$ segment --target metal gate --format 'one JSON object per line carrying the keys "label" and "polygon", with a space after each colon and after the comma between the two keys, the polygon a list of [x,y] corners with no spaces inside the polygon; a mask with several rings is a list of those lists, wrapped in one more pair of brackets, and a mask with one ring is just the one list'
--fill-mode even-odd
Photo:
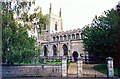
{"label": "metal gate", "polygon": [[90,58],[86,60],[87,59],[83,60],[83,66],[82,77],[107,77],[107,69],[106,58],[104,57],[96,57],[90,56],[92,57],[88,57]]}

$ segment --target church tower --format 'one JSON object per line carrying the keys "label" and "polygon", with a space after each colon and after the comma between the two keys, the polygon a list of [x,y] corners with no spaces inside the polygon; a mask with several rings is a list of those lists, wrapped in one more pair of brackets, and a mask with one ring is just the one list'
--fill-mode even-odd
{"label": "church tower", "polygon": [[58,16],[52,13],[52,4],[50,2],[49,15],[49,20],[50,22],[49,27],[50,33],[60,32],[63,31],[62,17],[61,15],[62,15],[61,9],[60,7],[59,15]]}
{"label": "church tower", "polygon": [[[49,39],[50,34],[63,31],[63,27],[62,18],[62,14],[61,7],[59,13],[58,12],[59,15],[58,16],[54,14],[53,15],[52,9],[52,5],[50,2],[49,13],[49,23],[50,24],[46,25],[45,29],[42,30],[43,39],[45,40],[49,40],[50,38]],[[41,38],[42,38],[42,37],[41,36]]]}

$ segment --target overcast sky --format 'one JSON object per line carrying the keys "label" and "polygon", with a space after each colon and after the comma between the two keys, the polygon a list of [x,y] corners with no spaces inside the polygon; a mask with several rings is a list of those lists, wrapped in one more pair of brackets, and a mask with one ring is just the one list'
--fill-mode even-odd
{"label": "overcast sky", "polygon": [[59,10],[61,6],[62,10],[62,14],[63,22],[63,28],[66,32],[66,30],[81,28],[86,25],[90,23],[91,23],[92,19],[96,16],[94,15],[98,15],[98,16],[102,14],[102,12],[103,12],[112,8],[116,8],[114,7],[118,4],[119,0],[36,0],[36,5],[40,5],[38,6],[42,7],[42,10],[44,14],[50,13],[49,12],[49,7],[51,2],[52,4],[52,12],[57,15],[59,14]]}

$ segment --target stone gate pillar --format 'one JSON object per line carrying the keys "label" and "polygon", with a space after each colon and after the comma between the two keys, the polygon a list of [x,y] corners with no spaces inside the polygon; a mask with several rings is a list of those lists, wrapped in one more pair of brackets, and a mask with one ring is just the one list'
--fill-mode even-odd
{"label": "stone gate pillar", "polygon": [[77,77],[81,77],[82,75],[82,70],[83,62],[82,58],[79,57],[77,63]]}
{"label": "stone gate pillar", "polygon": [[67,77],[67,57],[63,56],[62,59],[62,77]]}
{"label": "stone gate pillar", "polygon": [[107,62],[107,70],[108,68],[107,76],[110,77],[114,77],[114,73],[113,66],[113,58],[109,57],[106,58]]}

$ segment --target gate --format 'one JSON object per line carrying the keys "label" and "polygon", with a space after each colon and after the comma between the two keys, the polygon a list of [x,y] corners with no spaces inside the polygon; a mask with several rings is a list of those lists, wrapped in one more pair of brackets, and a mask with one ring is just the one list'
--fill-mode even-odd
{"label": "gate", "polygon": [[[62,69],[63,72],[61,73],[65,75],[62,77],[107,77],[107,72],[108,74],[107,67],[106,58],[100,57],[89,57],[89,60],[84,59],[86,58],[81,58],[83,57],[76,59],[79,61],[75,62],[76,61],[72,62],[74,61],[70,62],[70,61],[68,57],[63,58],[63,65],[62,63],[63,67],[62,65],[63,71]],[[71,63],[69,64],[67,63],[69,62]]]}
{"label": "gate", "polygon": [[[107,77],[107,72],[108,74],[107,67],[106,58],[104,57],[95,57],[91,56],[91,58],[90,56],[88,60],[83,60],[83,65],[82,69],[83,67],[82,72],[82,77]],[[86,61],[87,61],[87,62],[86,63]]]}

